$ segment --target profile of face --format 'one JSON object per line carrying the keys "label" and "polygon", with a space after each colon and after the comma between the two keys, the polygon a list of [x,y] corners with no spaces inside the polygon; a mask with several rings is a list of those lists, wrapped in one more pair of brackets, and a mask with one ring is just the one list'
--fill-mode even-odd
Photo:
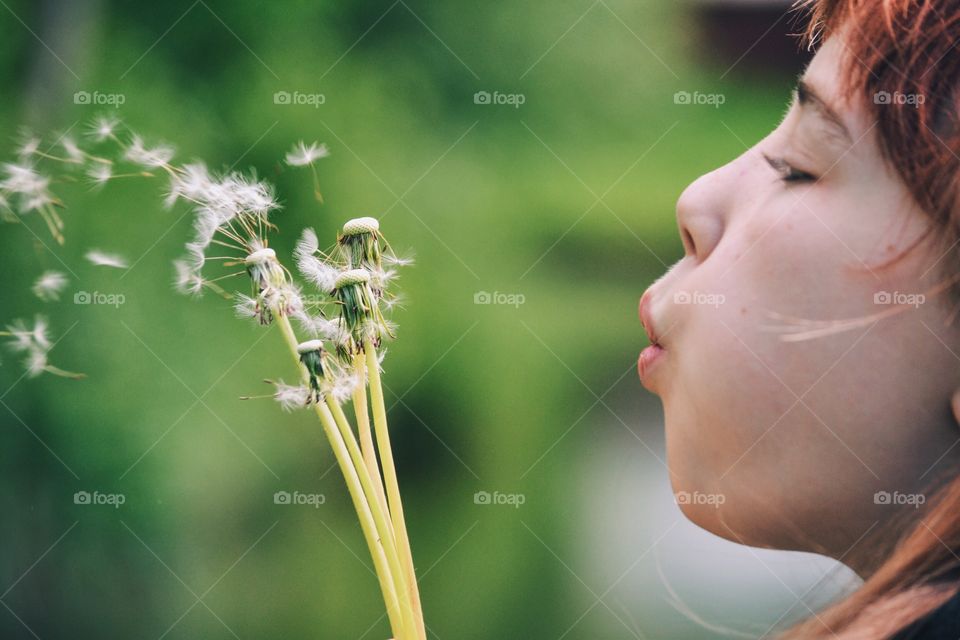
{"label": "profile of face", "polygon": [[[664,410],[668,467],[678,504],[689,519],[719,536],[754,546],[814,551],[842,559],[873,527],[926,499],[915,495],[960,458],[954,396],[960,385],[960,330],[947,322],[953,304],[943,296],[921,296],[943,280],[942,258],[928,241],[916,244],[931,223],[883,154],[867,96],[845,99],[840,85],[844,46],[841,32],[827,39],[802,76],[793,102],[779,126],[743,155],[689,184],[677,203],[677,221],[686,254],[646,291],[640,301],[640,317],[652,342],[639,361],[643,385],[660,397]],[[845,330],[817,332],[836,320],[853,320]]]}

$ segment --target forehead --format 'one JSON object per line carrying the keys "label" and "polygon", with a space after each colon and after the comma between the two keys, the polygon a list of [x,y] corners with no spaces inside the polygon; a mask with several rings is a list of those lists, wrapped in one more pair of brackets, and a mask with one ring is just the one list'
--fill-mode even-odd
{"label": "forehead", "polygon": [[844,91],[843,82],[845,65],[858,63],[848,51],[844,43],[844,35],[842,31],[828,38],[819,49],[802,75],[803,82],[837,115],[849,132],[851,138],[855,141],[864,136],[871,128],[872,120],[866,106],[866,99],[859,93],[855,92],[851,95]]}

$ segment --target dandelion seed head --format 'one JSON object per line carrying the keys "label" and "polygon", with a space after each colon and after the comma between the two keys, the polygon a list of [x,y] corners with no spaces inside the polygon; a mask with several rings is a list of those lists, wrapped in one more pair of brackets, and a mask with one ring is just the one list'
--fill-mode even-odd
{"label": "dandelion seed head", "polygon": [[275,261],[277,260],[275,251],[269,248],[263,248],[255,251],[246,256],[244,259],[245,264],[250,265],[257,265]]}
{"label": "dandelion seed head", "polygon": [[297,346],[297,353],[302,354],[318,351],[323,351],[323,341],[318,339],[314,339],[299,343]]}
{"label": "dandelion seed head", "polygon": [[32,288],[32,292],[40,299],[44,301],[55,301],[59,299],[61,293],[68,283],[68,279],[63,273],[56,271],[46,271],[36,280]]}
{"label": "dandelion seed head", "polygon": [[339,289],[351,285],[369,283],[370,281],[370,273],[365,269],[351,269],[339,273],[335,281],[335,288]]}
{"label": "dandelion seed head", "polygon": [[85,254],[85,258],[95,266],[102,266],[123,269],[127,268],[128,264],[125,258],[117,254],[110,254],[96,249],[92,249]]}
{"label": "dandelion seed head", "polygon": [[314,142],[308,145],[301,141],[294,146],[292,151],[288,152],[285,156],[286,163],[291,166],[305,166],[313,164],[316,160],[324,158],[329,156],[329,151],[326,145]]}
{"label": "dandelion seed head", "polygon": [[349,220],[343,225],[342,234],[346,236],[357,235],[365,233],[376,233],[379,229],[379,222],[376,218],[370,217],[360,217]]}

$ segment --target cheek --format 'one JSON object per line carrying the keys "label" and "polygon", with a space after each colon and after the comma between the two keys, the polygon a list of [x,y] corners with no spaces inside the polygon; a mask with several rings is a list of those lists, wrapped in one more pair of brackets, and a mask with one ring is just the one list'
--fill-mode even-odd
{"label": "cheek", "polygon": [[[702,523],[718,517],[774,527],[770,520],[781,516],[800,522],[822,519],[825,494],[833,506],[854,514],[870,508],[874,491],[895,485],[904,474],[930,465],[934,456],[917,449],[916,443],[925,426],[941,420],[942,399],[948,397],[957,376],[947,374],[956,363],[923,324],[940,327],[944,319],[934,305],[843,333],[796,342],[782,341],[783,328],[799,326],[787,318],[826,321],[869,316],[880,311],[873,294],[884,289],[909,291],[919,267],[906,260],[899,271],[884,271],[882,279],[866,270],[831,229],[801,212],[776,220],[749,220],[738,234],[727,236],[708,261],[676,274],[670,293],[687,292],[691,303],[671,305],[669,316],[677,323],[669,388],[662,395],[666,420],[667,453],[675,490],[725,495],[724,507],[689,516]],[[710,293],[717,304],[694,304]]]}
{"label": "cheek", "polygon": [[[672,354],[674,372],[669,390],[663,396],[666,417],[668,454],[678,484],[722,489],[721,485],[745,474],[776,478],[777,465],[807,462],[814,455],[810,448],[836,449],[838,443],[798,399],[822,377],[859,333],[798,343],[783,342],[778,327],[782,329],[787,317],[813,319],[848,317],[874,313],[873,294],[877,283],[872,275],[849,269],[852,257],[832,231],[800,208],[780,216],[757,213],[732,227],[709,259],[679,277],[672,292],[687,292],[692,304],[674,304],[671,313],[678,323],[676,348]],[[842,404],[850,398],[848,389],[831,399],[819,399],[826,405]],[[843,410],[827,410],[831,420],[840,422]],[[695,304],[709,294],[717,304]],[[855,364],[856,354],[849,354],[848,364]],[[788,441],[779,440],[781,433],[790,436]]]}

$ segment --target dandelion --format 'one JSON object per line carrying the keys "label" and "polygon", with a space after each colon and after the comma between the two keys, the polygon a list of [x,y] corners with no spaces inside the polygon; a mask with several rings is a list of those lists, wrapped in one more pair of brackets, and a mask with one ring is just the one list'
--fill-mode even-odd
{"label": "dandelion", "polygon": [[283,410],[288,412],[304,408],[309,404],[312,392],[310,389],[302,385],[288,385],[281,381],[276,384],[276,390],[273,397],[280,405]]}
{"label": "dandelion", "polygon": [[46,271],[36,280],[32,288],[32,292],[40,299],[47,302],[55,301],[59,299],[61,293],[68,283],[68,279],[63,273],[56,271]]}
{"label": "dandelion", "polygon": [[326,261],[320,259],[315,255],[319,249],[319,242],[313,229],[308,228],[304,230],[298,242],[294,253],[300,273],[320,290],[324,292],[329,292],[333,290],[338,274],[337,268],[331,265]]}
{"label": "dandelion", "polygon": [[87,170],[86,175],[92,184],[96,187],[101,187],[107,183],[113,176],[113,170],[111,164],[99,163]]}
{"label": "dandelion", "polygon": [[15,154],[22,159],[24,159],[34,155],[39,151],[39,147],[41,143],[41,139],[31,134],[25,134],[22,142]]}
{"label": "dandelion", "polygon": [[316,170],[315,163],[318,160],[329,156],[329,150],[325,144],[312,143],[307,145],[301,141],[294,146],[292,151],[288,152],[285,156],[285,160],[288,165],[296,167],[310,166],[313,178],[314,193],[316,200],[322,204],[323,200],[319,185],[319,177]]}
{"label": "dandelion", "polygon": [[143,140],[140,136],[134,135],[124,154],[124,158],[133,163],[149,168],[155,168],[162,167],[168,164],[173,157],[175,152],[173,148],[169,146],[163,145],[158,146],[152,149],[146,147]]}
{"label": "dandelion", "polygon": [[286,163],[291,166],[305,166],[313,164],[316,160],[324,158],[329,156],[329,150],[325,144],[318,144],[315,142],[308,145],[301,141],[297,143],[291,151],[286,154],[285,159]]}
{"label": "dandelion", "polygon": [[13,197],[17,211],[22,215],[35,211],[42,217],[51,234],[60,245],[65,241],[62,234],[63,222],[52,206],[56,201],[49,189],[50,178],[40,173],[32,165],[12,163],[3,164],[2,173],[4,177],[0,182],[0,193],[6,201],[8,197]]}
{"label": "dandelion", "polygon": [[[122,176],[169,176],[162,199],[167,208],[185,202],[192,215],[192,231],[181,258],[175,261],[172,283],[177,292],[198,296],[208,288],[231,300],[237,317],[277,326],[300,375],[300,384],[275,383],[271,396],[285,412],[309,406],[317,417],[341,469],[374,564],[394,638],[398,640],[426,640],[425,626],[389,439],[381,378],[382,340],[394,337],[393,326],[383,314],[400,301],[390,290],[398,268],[411,262],[394,254],[373,217],[348,220],[327,252],[321,251],[316,231],[305,229],[293,252],[300,275],[320,293],[306,295],[270,244],[274,212],[280,208],[271,185],[252,174],[211,172],[204,163],[173,164],[175,150],[169,145],[147,146],[142,137],[118,135],[119,122],[106,116],[93,122],[85,137],[99,143],[115,142],[115,156],[92,155],[71,137],[60,140],[66,158],[57,158],[39,152],[39,139],[24,144],[18,162],[0,166],[0,211],[6,203],[21,214],[37,210],[56,237],[63,226],[52,206],[60,204],[50,191],[51,179],[34,163],[56,161],[81,165],[83,175],[96,187]],[[49,364],[51,345],[46,320],[38,317],[32,325],[17,321],[2,332],[12,350],[23,356],[28,376],[44,372],[79,377]],[[325,144],[300,142],[284,157],[288,166],[312,168],[316,198],[322,202],[315,163],[330,154]],[[47,271],[33,286],[41,299],[57,299],[67,282],[64,275]],[[127,259],[92,248],[85,256],[94,265],[127,269]],[[141,168],[131,174],[116,174],[115,161],[124,160]],[[240,278],[247,292],[227,290],[225,282]],[[352,402],[356,431],[341,405]],[[300,339],[291,321],[297,320]]]}
{"label": "dandelion", "polygon": [[97,249],[92,249],[85,254],[85,258],[91,263],[96,266],[102,266],[121,269],[126,269],[128,266],[126,259],[119,255],[106,253]]}
{"label": "dandelion", "polygon": [[102,142],[108,139],[115,138],[115,131],[120,123],[116,118],[105,116],[100,116],[92,122],[87,132],[90,137],[96,142]]}
{"label": "dandelion", "polygon": [[67,161],[73,163],[79,164],[84,162],[86,155],[80,148],[73,138],[65,135],[60,140],[60,144],[63,148],[67,156]]}
{"label": "dandelion", "polygon": [[77,379],[85,377],[84,374],[70,372],[51,365],[48,361],[48,355],[53,346],[48,330],[48,322],[45,317],[38,315],[31,326],[22,320],[15,320],[12,324],[7,326],[5,331],[0,331],[0,336],[5,336],[9,338],[7,345],[10,350],[25,355],[23,362],[27,377],[35,377],[45,372],[64,377]]}

